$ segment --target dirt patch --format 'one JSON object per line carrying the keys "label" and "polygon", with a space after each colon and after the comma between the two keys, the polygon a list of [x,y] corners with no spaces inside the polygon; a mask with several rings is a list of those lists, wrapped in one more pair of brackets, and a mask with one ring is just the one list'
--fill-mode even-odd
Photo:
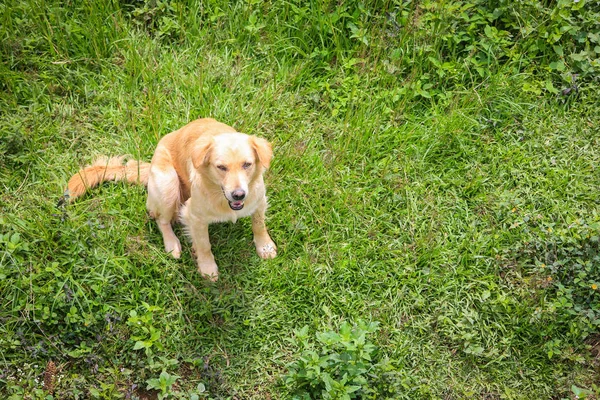
{"label": "dirt patch", "polygon": [[158,398],[158,392],[156,391],[149,391],[142,388],[138,388],[136,391],[136,396],[141,400],[157,400]]}
{"label": "dirt patch", "polygon": [[600,363],[600,334],[596,334],[591,336],[586,339],[585,343],[590,346],[590,352],[592,356],[593,356],[596,363]]}

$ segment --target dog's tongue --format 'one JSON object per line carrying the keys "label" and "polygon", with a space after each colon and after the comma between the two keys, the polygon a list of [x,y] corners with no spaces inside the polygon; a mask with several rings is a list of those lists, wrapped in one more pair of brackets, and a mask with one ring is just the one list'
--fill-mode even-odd
{"label": "dog's tongue", "polygon": [[244,202],[242,201],[235,201],[230,203],[231,208],[235,210],[239,210],[243,208]]}

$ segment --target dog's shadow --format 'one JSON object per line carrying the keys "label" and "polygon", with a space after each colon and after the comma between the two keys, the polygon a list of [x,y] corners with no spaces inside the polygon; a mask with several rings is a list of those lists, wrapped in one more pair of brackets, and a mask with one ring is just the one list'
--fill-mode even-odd
{"label": "dog's shadow", "polygon": [[[253,242],[253,237],[250,219],[246,218],[238,221],[235,223],[228,222],[209,225],[209,235],[212,251],[221,273],[230,277],[234,277],[247,271],[250,264],[254,264],[258,259]],[[188,238],[187,241],[191,252],[191,243]]]}
{"label": "dog's shadow", "polygon": [[[233,223],[229,222],[209,224],[209,237],[213,254],[219,267],[220,277],[235,279],[235,275],[242,274],[248,270],[250,265],[254,264],[260,260],[255,250],[250,218],[245,218]],[[179,262],[186,265],[185,271],[190,270],[193,274],[186,274],[193,283],[202,285],[206,283],[197,271],[197,262],[191,239],[182,224],[176,222],[172,227],[182,246],[182,254]],[[148,218],[147,224],[148,240],[158,249],[164,249],[163,238],[154,220]]]}
{"label": "dog's shadow", "polygon": [[[209,225],[209,233],[212,250],[220,272],[219,279],[216,283],[202,277],[197,269],[197,264],[191,241],[182,224],[174,224],[174,230],[182,245],[182,255],[180,259],[168,261],[171,273],[164,273],[175,277],[170,290],[176,299],[182,317],[187,323],[178,334],[186,336],[187,343],[200,349],[196,354],[194,370],[200,371],[203,383],[209,388],[212,395],[220,397],[225,394],[221,389],[227,380],[225,373],[232,357],[223,344],[238,340],[248,334],[243,328],[240,317],[252,312],[244,282],[251,278],[251,269],[259,260],[252,241],[252,233],[250,221],[239,221],[235,223],[222,223]],[[162,236],[155,222],[150,219],[148,240],[157,248],[164,251]],[[177,270],[175,274],[171,272]]]}

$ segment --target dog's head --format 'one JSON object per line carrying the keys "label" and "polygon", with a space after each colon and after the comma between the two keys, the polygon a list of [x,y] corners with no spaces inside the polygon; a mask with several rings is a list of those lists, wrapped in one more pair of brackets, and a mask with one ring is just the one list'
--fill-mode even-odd
{"label": "dog's head", "polygon": [[256,179],[269,167],[272,156],[272,151],[270,143],[264,139],[240,133],[225,133],[209,137],[202,137],[197,140],[192,151],[192,161],[195,169],[199,171],[202,175],[215,185],[219,185],[232,210],[241,210],[244,206],[244,201],[249,192],[250,185]]}

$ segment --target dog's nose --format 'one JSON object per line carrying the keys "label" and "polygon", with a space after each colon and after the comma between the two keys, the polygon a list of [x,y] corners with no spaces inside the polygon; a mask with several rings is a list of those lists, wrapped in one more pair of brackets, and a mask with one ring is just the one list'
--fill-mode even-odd
{"label": "dog's nose", "polygon": [[237,201],[242,200],[245,198],[246,194],[244,190],[240,189],[235,189],[231,194],[233,199]]}

